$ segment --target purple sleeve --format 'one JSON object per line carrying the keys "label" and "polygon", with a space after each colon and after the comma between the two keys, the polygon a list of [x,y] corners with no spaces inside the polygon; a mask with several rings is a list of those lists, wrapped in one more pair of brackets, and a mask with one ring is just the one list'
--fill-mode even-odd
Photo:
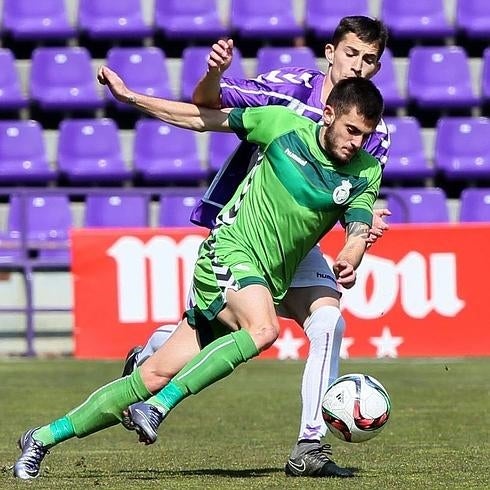
{"label": "purple sleeve", "polygon": [[383,167],[387,162],[391,140],[389,133],[388,128],[384,120],[382,118],[374,133],[370,135],[363,146],[364,151],[365,150],[377,159]]}

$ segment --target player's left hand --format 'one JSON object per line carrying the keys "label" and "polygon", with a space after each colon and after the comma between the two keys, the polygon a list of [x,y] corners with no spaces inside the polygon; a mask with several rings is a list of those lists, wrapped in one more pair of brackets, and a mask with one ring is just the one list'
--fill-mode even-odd
{"label": "player's left hand", "polygon": [[389,225],[382,219],[386,216],[390,216],[392,214],[390,210],[386,208],[382,208],[373,210],[373,223],[368,236],[366,240],[368,248],[374,244],[377,240],[377,239],[382,237],[385,231],[389,230]]}
{"label": "player's left hand", "polygon": [[337,279],[337,283],[347,289],[351,288],[355,285],[356,279],[356,272],[353,266],[348,262],[344,260],[339,260],[341,261],[336,261],[333,265],[333,271]]}
{"label": "player's left hand", "polygon": [[108,67],[103,65],[99,67],[97,74],[97,78],[100,84],[107,85],[115,99],[126,104],[130,98],[132,94],[118,74],[112,70]]}

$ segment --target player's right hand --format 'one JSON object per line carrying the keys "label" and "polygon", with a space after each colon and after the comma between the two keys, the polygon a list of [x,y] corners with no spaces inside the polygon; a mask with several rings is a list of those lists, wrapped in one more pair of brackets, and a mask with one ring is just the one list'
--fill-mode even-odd
{"label": "player's right hand", "polygon": [[212,45],[212,48],[208,57],[208,71],[221,75],[228,69],[232,62],[233,56],[233,50],[234,44],[232,39],[225,40],[221,38],[218,42]]}

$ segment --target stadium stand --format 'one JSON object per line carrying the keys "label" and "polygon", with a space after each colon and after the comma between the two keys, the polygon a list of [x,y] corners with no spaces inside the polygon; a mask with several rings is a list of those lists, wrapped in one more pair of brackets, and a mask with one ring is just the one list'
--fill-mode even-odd
{"label": "stadium stand", "polygon": [[173,185],[181,184],[196,185],[207,178],[207,171],[202,165],[198,154],[195,134],[190,131],[172,126],[160,121],[152,119],[141,119],[136,123],[134,147],[134,167],[137,175],[143,183],[152,185],[173,183]]}
{"label": "stadium stand", "polygon": [[105,118],[106,119],[65,119],[61,124],[59,130],[58,157],[58,164],[60,175],[67,183],[81,185],[111,183],[115,185],[121,185],[132,178],[132,171],[127,168],[123,160],[120,141],[117,126],[113,120]]}
{"label": "stadium stand", "polygon": [[348,15],[369,15],[369,4],[368,0],[353,0],[334,2],[327,2],[323,0],[306,0],[304,21],[306,31],[313,34],[315,38],[319,39],[323,42],[331,37],[340,19]]}
{"label": "stadium stand", "polygon": [[482,188],[478,189],[474,188],[468,188],[463,190],[461,197],[461,203],[459,219],[460,222],[490,222],[490,188]]}
{"label": "stadium stand", "polygon": [[441,117],[437,123],[434,159],[436,168],[443,173],[447,179],[462,179],[468,181],[476,179],[490,181],[490,119],[473,117],[459,118]]}
{"label": "stadium stand", "polygon": [[92,39],[101,39],[114,41],[119,39],[135,39],[150,36],[153,32],[152,27],[148,25],[144,22],[140,0],[79,0],[78,17],[78,27],[81,33]]}
{"label": "stadium stand", "polygon": [[9,111],[16,110],[26,107],[28,103],[27,97],[22,92],[19,75],[16,67],[14,55],[10,49],[4,49],[0,48],[0,109]]}
{"label": "stadium stand", "polygon": [[381,67],[379,71],[375,76],[373,80],[381,91],[383,95],[386,110],[392,112],[405,106],[406,104],[406,98],[401,94],[395,71],[396,69],[393,55],[390,49],[386,48],[381,58]]}
{"label": "stadium stand", "polygon": [[197,0],[186,2],[179,0],[155,0],[155,8],[154,17],[156,30],[161,32],[168,40],[181,39],[187,40],[192,39],[217,39],[229,34],[229,29],[225,26],[220,17],[216,0]]}
{"label": "stadium stand", "polygon": [[163,226],[179,226],[183,227],[188,226],[192,226],[189,222],[189,216],[191,211],[203,194],[202,189],[187,189],[185,190],[179,190],[163,193],[160,197],[160,205],[158,217],[158,225]]}
{"label": "stadium stand", "polygon": [[449,215],[446,196],[443,189],[439,188],[433,188],[424,187],[420,188],[414,188],[392,189],[387,192],[387,206],[393,212],[389,219],[389,223],[444,223],[449,221]]}
{"label": "stadium stand", "polygon": [[208,155],[207,157],[210,174],[213,175],[217,173],[228,158],[237,147],[239,143],[239,139],[235,134],[227,133],[211,133],[209,136]]}
{"label": "stadium stand", "polygon": [[457,3],[456,16],[455,23],[458,30],[463,31],[465,35],[469,38],[484,39],[488,40],[490,29],[490,3],[486,0],[458,0]]}
{"label": "stadium stand", "polygon": [[138,195],[129,195],[122,193],[117,194],[111,193],[107,194],[88,195],[85,202],[84,227],[91,227],[103,228],[112,227],[145,227],[149,226],[149,195],[142,194]]}
{"label": "stadium stand", "polygon": [[312,50],[307,47],[278,47],[264,46],[257,51],[257,74],[264,73],[285,66],[292,66],[303,67],[317,70],[317,65],[316,58]]}

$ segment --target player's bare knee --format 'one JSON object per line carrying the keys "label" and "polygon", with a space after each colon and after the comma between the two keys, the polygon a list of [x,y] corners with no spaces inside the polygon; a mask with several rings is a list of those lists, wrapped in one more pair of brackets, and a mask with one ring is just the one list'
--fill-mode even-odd
{"label": "player's bare knee", "polygon": [[260,351],[266,350],[268,348],[273,344],[278,337],[279,333],[279,324],[274,322],[270,323],[266,323],[261,325],[257,325],[249,329],[248,330],[258,349]]}
{"label": "player's bare knee", "polygon": [[151,366],[146,363],[141,366],[140,370],[140,374],[143,382],[147,389],[152,392],[158,391],[166,385],[170,381],[171,377],[165,373],[161,372],[155,367]]}

